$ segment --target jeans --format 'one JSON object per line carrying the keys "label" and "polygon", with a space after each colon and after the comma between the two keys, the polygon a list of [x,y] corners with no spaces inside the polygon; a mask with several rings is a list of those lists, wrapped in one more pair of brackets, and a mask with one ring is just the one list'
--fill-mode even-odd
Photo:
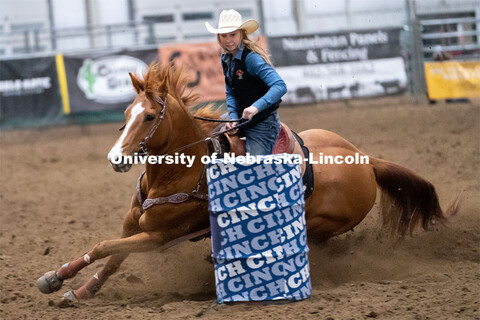
{"label": "jeans", "polygon": [[265,119],[256,124],[252,126],[247,125],[240,129],[240,135],[246,137],[246,152],[252,155],[267,155],[272,154],[273,148],[278,138],[280,132],[281,126],[278,114],[276,110],[275,110]]}

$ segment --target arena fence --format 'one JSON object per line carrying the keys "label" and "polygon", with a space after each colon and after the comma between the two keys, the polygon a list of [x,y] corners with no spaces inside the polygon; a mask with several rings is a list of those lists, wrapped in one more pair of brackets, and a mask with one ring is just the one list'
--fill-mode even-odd
{"label": "arena fence", "polygon": [[[154,49],[136,50],[122,50],[69,54],[61,54],[39,58],[29,58],[13,60],[0,60],[0,66],[5,72],[0,73],[0,125],[3,129],[61,124],[106,121],[123,119],[123,110],[136,96],[127,73],[131,72],[141,74],[151,61],[158,60],[184,66],[190,70],[191,81],[188,85],[201,95],[200,102],[219,102],[225,99],[224,78],[219,60],[220,50],[215,42],[164,45]],[[260,46],[269,47],[278,71],[286,82],[289,92],[284,98],[284,104],[308,103],[336,99],[348,99],[361,97],[391,95],[405,92],[407,85],[404,60],[401,56],[400,28],[389,28],[285,37],[259,38]]]}
{"label": "arena fence", "polygon": [[[430,99],[444,99],[480,96],[480,44],[479,40],[480,20],[475,12],[457,13],[437,15],[417,13],[415,3],[407,0],[407,24],[402,27],[381,27],[370,29],[356,29],[324,33],[313,33],[282,36],[260,37],[260,43],[269,50],[278,71],[287,83],[288,91],[283,100],[283,104],[314,103],[338,99],[343,100],[408,93],[412,94],[418,103],[423,102],[428,95]],[[201,95],[201,103],[213,101],[219,105],[225,100],[223,74],[219,60],[220,50],[215,42],[160,44],[160,39],[145,42],[151,46],[133,50],[113,49],[116,45],[113,35],[113,26],[109,31],[112,36],[112,49],[82,52],[78,51],[40,56],[33,54],[20,58],[0,60],[0,129],[12,129],[76,123],[91,123],[122,120],[125,107],[133,100],[134,93],[129,81],[128,72],[141,73],[151,61],[172,62],[177,65],[184,65],[191,70],[191,80],[188,86],[196,89]],[[434,53],[439,47],[452,57],[447,61],[434,60]],[[34,42],[31,35],[14,41],[27,41],[34,52],[36,47],[42,48],[42,42]],[[101,35],[103,31],[92,30],[91,35]],[[140,34],[136,25],[129,32]],[[64,36],[57,30],[56,36],[59,41]],[[147,33],[142,33],[141,39],[148,39]]]}

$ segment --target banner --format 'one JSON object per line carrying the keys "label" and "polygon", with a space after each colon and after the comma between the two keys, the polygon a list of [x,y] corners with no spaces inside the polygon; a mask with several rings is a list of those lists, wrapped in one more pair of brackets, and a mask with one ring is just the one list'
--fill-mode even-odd
{"label": "banner", "polygon": [[425,73],[428,90],[429,99],[446,99],[455,98],[480,97],[480,61],[444,61],[442,62],[431,62],[425,63]]}
{"label": "banner", "polygon": [[176,66],[185,66],[189,72],[189,82],[188,87],[195,88],[195,92],[201,95],[199,102],[225,100],[225,85],[223,73],[220,59],[221,49],[217,42],[212,42],[208,43],[186,44],[178,44],[159,47],[159,55],[161,64],[173,61]]}
{"label": "banner", "polygon": [[276,67],[277,71],[287,84],[288,91],[282,100],[287,103],[307,103],[325,100],[396,94],[406,90],[407,80],[403,58],[400,55],[400,29],[376,30],[351,31],[328,34],[318,34],[268,38],[268,42],[273,61]]}
{"label": "banner", "polygon": [[133,100],[136,95],[129,76],[129,72],[134,73],[141,76],[147,68],[150,63],[158,59],[158,52],[155,48],[151,50],[133,51],[127,50],[123,51],[98,54],[70,55],[64,56],[64,62],[69,99],[70,104],[69,108],[71,113],[90,111],[121,110],[125,109]]}
{"label": "banner", "polygon": [[[177,44],[167,45],[159,47],[159,54],[161,63],[173,62],[177,66],[185,66],[190,73],[189,77],[190,81],[188,86],[195,89],[195,92],[201,95],[199,102],[205,102],[222,100],[226,100],[225,89],[225,81],[220,58],[222,50],[217,42],[206,42],[208,43],[185,44]],[[266,48],[267,44],[265,37],[259,37],[258,43],[261,47]]]}
{"label": "banner", "polygon": [[4,60],[0,61],[0,123],[2,126],[11,126],[15,122],[19,122],[13,127],[45,125],[61,114],[61,104],[57,74],[55,61],[55,57],[44,57],[38,58],[12,60]]}
{"label": "banner", "polygon": [[252,162],[245,156],[245,163],[240,156],[233,160],[219,159],[207,167],[207,174],[212,245],[212,257],[215,263],[216,292],[218,302],[273,300],[283,299],[300,300],[309,297],[311,293],[311,286],[306,227],[305,222],[305,203],[300,165],[290,162],[293,156],[285,154],[266,156],[251,156]]}

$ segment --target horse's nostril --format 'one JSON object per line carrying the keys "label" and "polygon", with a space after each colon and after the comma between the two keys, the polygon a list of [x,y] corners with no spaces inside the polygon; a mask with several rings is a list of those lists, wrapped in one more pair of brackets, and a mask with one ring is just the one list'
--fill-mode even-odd
{"label": "horse's nostril", "polygon": [[111,165],[114,170],[114,171],[119,172],[127,172],[131,169],[132,165],[131,163],[125,163],[122,161],[121,161],[118,163],[110,162]]}
{"label": "horse's nostril", "polygon": [[123,156],[121,154],[115,153],[114,154],[110,153],[107,157],[111,164],[120,165],[123,163]]}

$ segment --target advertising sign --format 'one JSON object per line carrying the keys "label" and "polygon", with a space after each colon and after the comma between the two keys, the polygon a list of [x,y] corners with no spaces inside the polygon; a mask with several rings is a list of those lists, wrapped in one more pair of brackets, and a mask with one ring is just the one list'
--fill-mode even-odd
{"label": "advertising sign", "polygon": [[0,123],[3,124],[15,117],[25,123],[30,120],[40,122],[40,119],[57,116],[61,111],[61,102],[57,75],[56,68],[55,57],[45,57],[41,58],[37,58],[14,60],[4,60],[0,61]]}
{"label": "advertising sign", "polygon": [[[199,102],[217,101],[226,99],[225,88],[225,81],[220,58],[222,50],[217,42],[206,42],[208,43],[185,44],[175,44],[162,46],[158,49],[161,63],[173,62],[176,65],[185,67],[190,73],[188,86],[195,89],[195,92],[201,95]],[[265,49],[267,45],[265,37],[258,37],[258,44]]]}
{"label": "advertising sign", "polygon": [[480,61],[445,61],[441,62],[431,62],[425,63],[425,72],[429,98],[434,99],[464,98],[469,97],[480,97]]}
{"label": "advertising sign", "polygon": [[129,72],[134,73],[141,76],[147,68],[150,63],[158,59],[158,50],[153,50],[131,51],[124,51],[98,55],[92,54],[86,55],[64,56],[64,61],[70,104],[70,113],[89,111],[121,110],[126,108],[133,100],[136,94],[129,77]]}
{"label": "advertising sign", "polygon": [[189,82],[188,87],[195,88],[195,92],[201,95],[199,102],[225,100],[225,85],[223,73],[220,60],[221,50],[220,46],[215,42],[208,43],[186,44],[170,45],[159,47],[159,54],[161,63],[173,62],[177,66],[183,65],[189,72]]}
{"label": "advertising sign", "polygon": [[280,37],[272,37],[268,39],[269,46],[273,61],[279,74],[286,82],[288,91],[282,100],[288,103],[304,103],[335,99],[347,99],[359,97],[396,94],[406,90],[407,79],[403,59],[400,55],[400,29],[350,31],[327,34],[317,34]]}

